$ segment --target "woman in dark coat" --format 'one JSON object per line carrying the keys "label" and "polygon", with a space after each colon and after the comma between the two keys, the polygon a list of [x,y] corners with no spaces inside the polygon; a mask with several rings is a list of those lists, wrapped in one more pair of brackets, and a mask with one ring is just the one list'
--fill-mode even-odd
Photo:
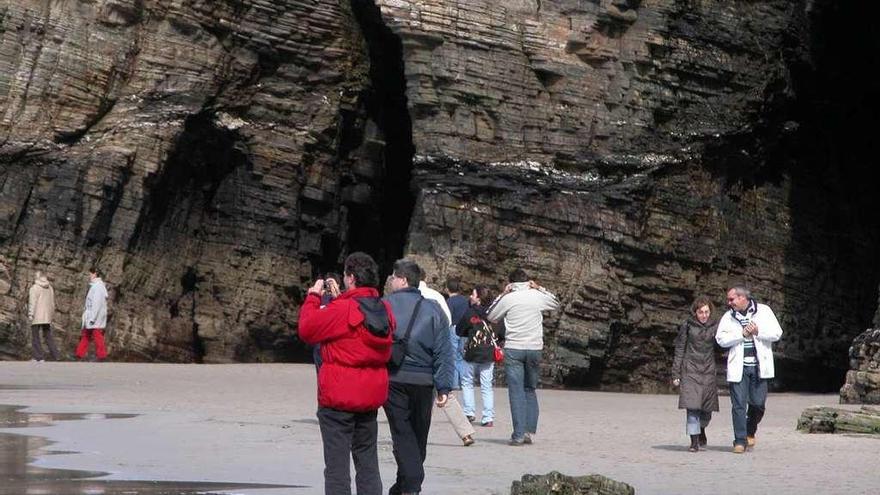
{"label": "woman in dark coat", "polygon": [[698,452],[700,446],[705,446],[707,442],[705,430],[711,418],[712,411],[719,411],[716,380],[715,337],[717,322],[712,317],[713,305],[707,297],[698,297],[691,306],[691,316],[680,326],[675,342],[675,351],[672,371],[673,385],[679,387],[679,409],[686,409],[686,430],[691,440],[689,451]]}

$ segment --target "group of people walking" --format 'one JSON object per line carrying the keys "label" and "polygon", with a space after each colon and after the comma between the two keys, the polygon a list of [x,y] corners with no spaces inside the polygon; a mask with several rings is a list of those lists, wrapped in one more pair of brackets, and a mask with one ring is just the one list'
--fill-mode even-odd
{"label": "group of people walking", "polygon": [[[51,360],[57,361],[62,358],[55,343],[52,331],[52,326],[56,308],[54,289],[46,275],[40,271],[36,271],[34,284],[29,288],[27,311],[31,329],[31,342],[34,361],[42,362],[47,358],[40,341],[45,343]],[[104,334],[107,322],[107,302],[108,292],[97,268],[91,268],[89,272],[89,286],[81,318],[80,339],[75,351],[76,358],[81,360],[86,357],[90,342],[95,342],[95,353],[98,361],[103,361],[107,355]]]}
{"label": "group of people walking", "polygon": [[[483,427],[495,427],[493,384],[494,363],[503,357],[513,425],[510,446],[531,444],[537,431],[539,410],[536,392],[543,339],[543,312],[560,306],[556,298],[529,278],[522,269],[511,272],[508,284],[497,298],[487,286],[475,286],[466,298],[458,280],[447,281],[448,299],[426,285],[424,269],[407,258],[395,262],[383,298],[379,294],[378,266],[368,254],[355,252],[345,259],[342,281],[345,288],[331,299],[322,301],[327,283],[321,278],[310,287],[300,313],[298,334],[305,343],[318,345],[321,363],[318,373],[318,414],[324,450],[326,494],[351,494],[349,464],[353,458],[356,472],[355,483],[359,494],[382,494],[377,452],[377,409],[383,407],[389,425],[398,472],[389,491],[390,495],[420,493],[425,476],[424,467],[433,406],[444,410],[466,447],[474,442],[472,422],[477,421],[474,391],[475,379],[479,377],[483,406],[479,422]],[[460,409],[452,391],[461,388],[463,405]]]}
{"label": "group of people walking", "polygon": [[679,409],[686,409],[686,432],[690,439],[689,451],[697,452],[707,444],[706,428],[710,422],[712,413],[719,410],[715,355],[716,344],[728,351],[726,377],[730,393],[734,437],[733,452],[740,454],[755,446],[758,426],[764,415],[769,381],[776,375],[771,344],[781,338],[782,330],[771,308],[754,300],[746,286],[733,286],[727,292],[728,309],[718,318],[713,317],[713,305],[708,297],[698,297],[691,306],[691,316],[680,326],[675,342],[675,350],[672,369],[672,384],[679,388]]}

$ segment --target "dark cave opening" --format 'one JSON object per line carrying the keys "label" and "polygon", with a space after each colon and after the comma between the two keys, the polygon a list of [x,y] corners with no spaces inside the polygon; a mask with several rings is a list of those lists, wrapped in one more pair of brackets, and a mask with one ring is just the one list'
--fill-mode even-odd
{"label": "dark cave opening", "polygon": [[873,16],[864,3],[826,1],[814,3],[807,11],[810,42],[808,59],[813,62],[789,65],[796,96],[788,128],[798,127],[781,151],[786,154],[791,181],[792,240],[786,258],[787,271],[785,313],[791,316],[787,324],[794,327],[778,346],[780,352],[776,383],[780,389],[836,392],[843,383],[848,366],[848,350],[853,338],[871,326],[876,311],[880,276],[880,198],[876,191],[880,175],[874,163],[880,149],[875,131],[880,109],[880,85],[866,71],[880,63],[879,44],[873,31]]}
{"label": "dark cave opening", "polygon": [[412,125],[407,102],[403,47],[401,39],[385,23],[379,9],[372,0],[351,0],[353,13],[365,40],[370,64],[368,85],[364,90],[362,101],[368,118],[378,128],[375,133],[365,128],[360,159],[369,162],[367,168],[374,170],[376,179],[369,197],[364,198],[357,194],[348,194],[347,223],[347,252],[364,251],[374,256],[383,275],[390,273],[393,262],[403,256],[413,209],[415,204],[415,195],[411,187],[414,147],[412,136]]}

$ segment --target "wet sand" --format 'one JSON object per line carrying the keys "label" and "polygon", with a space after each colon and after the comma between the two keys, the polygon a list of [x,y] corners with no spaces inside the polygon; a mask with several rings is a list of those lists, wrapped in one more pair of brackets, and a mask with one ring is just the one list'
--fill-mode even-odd
{"label": "wet sand", "polygon": [[[268,495],[322,493],[323,465],[320,435],[314,413],[316,408],[314,367],[307,365],[168,365],[101,363],[4,362],[0,364],[0,404],[29,406],[30,412],[95,414],[86,418],[104,418],[104,414],[135,414],[127,419],[61,421],[45,426],[0,431],[44,437],[55,444],[36,452],[36,467],[108,472],[107,480],[152,480],[190,482],[258,483],[307,486],[303,488],[237,490],[233,493]],[[880,480],[875,466],[880,440],[864,436],[808,435],[794,431],[801,410],[812,405],[837,405],[837,395],[771,394],[756,449],[742,456],[729,453],[732,437],[728,398],[721,397],[721,412],[716,414],[708,430],[708,451],[687,453],[683,411],[677,410],[674,396],[539,390],[541,412],[539,431],[533,446],[511,447],[505,443],[511,432],[506,389],[496,389],[496,427],[477,428],[476,445],[463,448],[440,412],[436,411],[429,441],[424,494],[454,493],[507,494],[511,483],[525,473],[545,473],[553,469],[568,474],[600,473],[635,486],[637,494],[743,493],[804,494],[876,494]],[[387,424],[380,411],[379,445],[382,476],[387,491],[396,472]],[[46,449],[60,453],[42,456]]]}

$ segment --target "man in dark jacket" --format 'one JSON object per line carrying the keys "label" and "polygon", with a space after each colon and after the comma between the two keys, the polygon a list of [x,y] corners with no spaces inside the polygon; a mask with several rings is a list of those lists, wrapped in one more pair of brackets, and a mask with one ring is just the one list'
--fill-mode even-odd
{"label": "man in dark jacket", "polygon": [[351,494],[349,459],[353,458],[356,471],[357,494],[381,495],[382,491],[377,452],[377,410],[388,398],[388,367],[395,322],[389,305],[379,298],[377,287],[379,282],[377,265],[369,255],[356,251],[345,260],[343,282],[346,290],[326,306],[321,308],[324,280],[318,280],[309,290],[299,315],[299,336],[305,343],[320,344],[322,363],[318,375],[318,416],[323,442],[325,466],[325,494]]}
{"label": "man in dark jacket", "polygon": [[414,262],[407,260],[399,260],[395,263],[391,282],[394,292],[387,298],[397,323],[396,338],[403,338],[412,318],[414,318],[404,360],[400,367],[391,371],[389,395],[384,407],[392,436],[394,456],[398,467],[396,481],[389,491],[391,495],[419,493],[424,479],[424,465],[435,388],[437,407],[445,407],[452,384],[454,364],[447,317],[436,302],[423,298],[419,291],[420,267]]}

